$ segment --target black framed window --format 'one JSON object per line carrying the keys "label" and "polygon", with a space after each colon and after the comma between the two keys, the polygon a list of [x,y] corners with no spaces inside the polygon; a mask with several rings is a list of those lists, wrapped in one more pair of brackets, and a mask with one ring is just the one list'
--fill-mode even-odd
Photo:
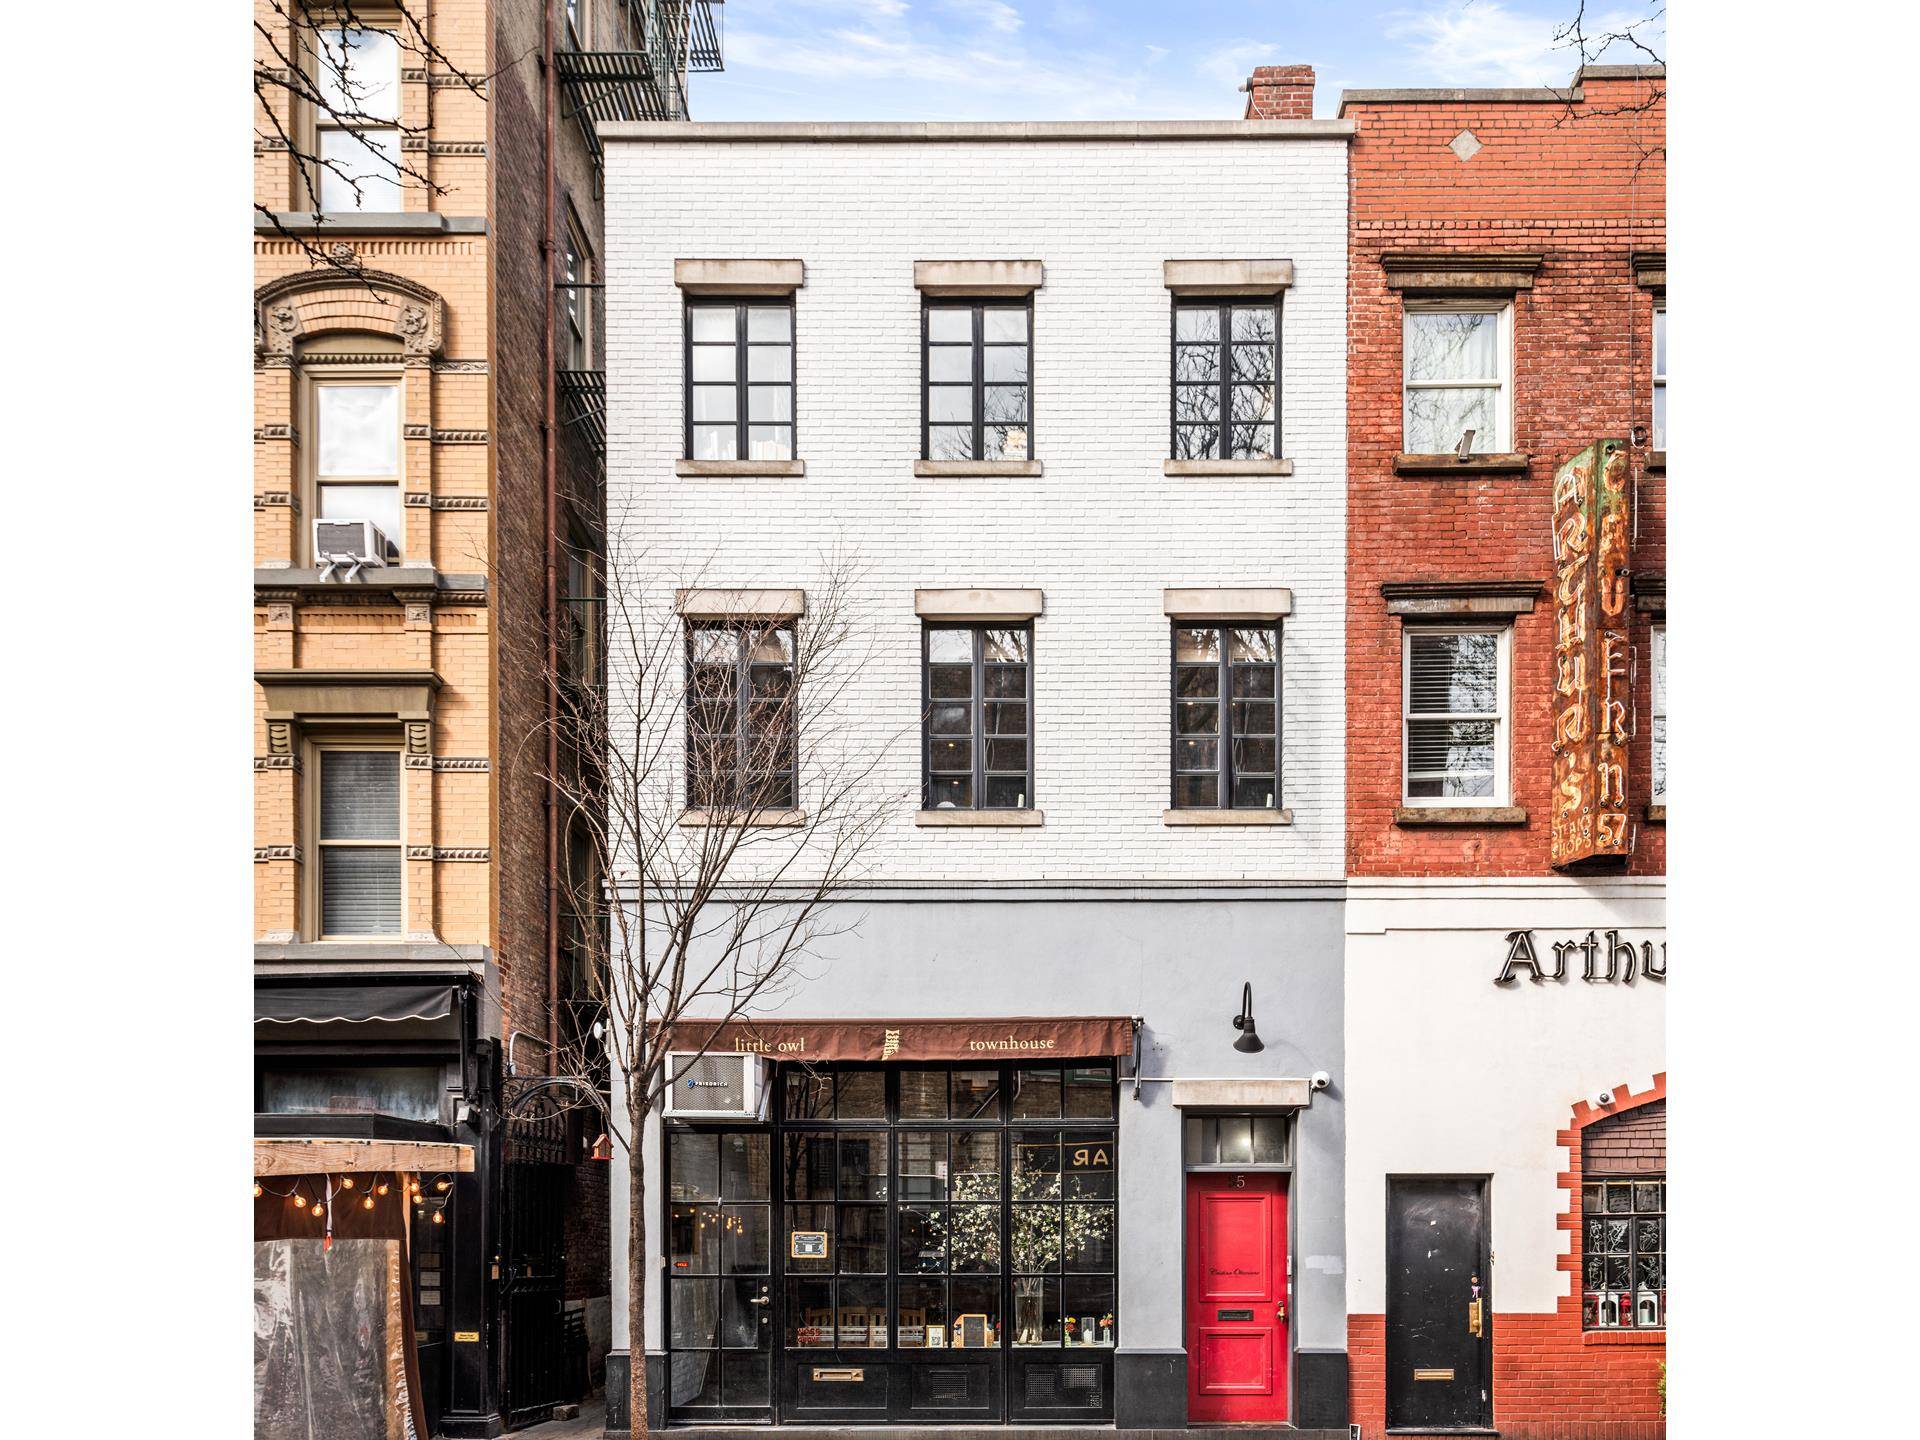
{"label": "black framed window", "polygon": [[693,460],[791,460],[795,453],[794,310],[791,299],[763,298],[742,302],[689,299],[686,303],[686,454]]}
{"label": "black framed window", "polygon": [[668,1302],[674,1403],[678,1406],[757,1410],[770,1404],[772,1383],[770,1346],[772,1273],[771,1137],[765,1132],[669,1130]]}
{"label": "black framed window", "polygon": [[927,809],[1029,809],[1033,808],[1031,623],[1014,626],[928,624],[923,630],[923,803]]}
{"label": "black framed window", "polygon": [[923,310],[923,458],[936,461],[989,460],[1026,460],[1032,458],[1031,311],[1028,298],[993,300],[926,300]]}
{"label": "black framed window", "polygon": [[722,623],[687,627],[687,803],[694,809],[786,809],[795,805],[795,633],[789,624]]}
{"label": "black framed window", "polygon": [[1663,1328],[1666,1322],[1666,1203],[1664,1174],[1590,1178],[1583,1183],[1583,1327],[1587,1329]]}
{"label": "black framed window", "polygon": [[1172,785],[1174,808],[1269,809],[1277,807],[1280,790],[1279,721],[1280,633],[1278,625],[1178,622],[1173,626]]}
{"label": "black framed window", "polygon": [[1173,307],[1171,456],[1175,459],[1268,459],[1278,454],[1279,303],[1275,301],[1176,300]]}

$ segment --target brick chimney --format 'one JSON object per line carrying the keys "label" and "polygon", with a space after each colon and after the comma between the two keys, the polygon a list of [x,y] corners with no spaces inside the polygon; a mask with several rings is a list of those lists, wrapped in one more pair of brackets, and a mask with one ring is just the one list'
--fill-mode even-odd
{"label": "brick chimney", "polygon": [[1257,66],[1242,89],[1249,95],[1244,119],[1311,119],[1313,113],[1314,69],[1309,65]]}

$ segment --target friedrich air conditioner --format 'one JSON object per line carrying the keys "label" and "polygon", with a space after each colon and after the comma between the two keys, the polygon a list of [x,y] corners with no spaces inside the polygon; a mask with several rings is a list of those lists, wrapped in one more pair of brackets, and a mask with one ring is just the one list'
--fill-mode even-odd
{"label": "friedrich air conditioner", "polygon": [[361,567],[384,567],[387,562],[387,538],[374,522],[363,520],[316,519],[313,523],[313,551],[316,563],[328,569],[344,565],[356,570]]}
{"label": "friedrich air conditioner", "polygon": [[724,1053],[703,1055],[690,1052],[670,1052],[667,1058],[669,1081],[666,1093],[667,1118],[752,1121],[759,1119],[764,1088],[765,1061],[757,1055]]}

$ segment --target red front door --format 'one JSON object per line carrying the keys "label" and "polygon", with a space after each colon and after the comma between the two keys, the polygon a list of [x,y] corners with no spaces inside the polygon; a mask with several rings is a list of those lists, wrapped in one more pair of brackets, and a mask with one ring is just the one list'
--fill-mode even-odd
{"label": "red front door", "polygon": [[1187,1226],[1186,1347],[1189,1358],[1189,1422],[1279,1422],[1288,1419],[1287,1230],[1285,1176],[1268,1172],[1206,1173],[1187,1176]]}

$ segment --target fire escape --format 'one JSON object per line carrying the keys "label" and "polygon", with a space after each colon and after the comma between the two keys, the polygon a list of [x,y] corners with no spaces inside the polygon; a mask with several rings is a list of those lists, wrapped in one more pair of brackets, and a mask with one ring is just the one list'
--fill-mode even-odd
{"label": "fire escape", "polygon": [[[563,118],[577,122],[598,168],[604,165],[603,149],[595,128],[600,121],[681,121],[688,118],[687,74],[720,72],[723,67],[721,25],[716,12],[723,0],[616,0],[624,34],[633,48],[613,50],[561,49],[555,53],[556,76],[564,97]],[[564,425],[578,429],[598,456],[604,457],[606,437],[606,390],[604,370],[563,370],[556,375]]]}

